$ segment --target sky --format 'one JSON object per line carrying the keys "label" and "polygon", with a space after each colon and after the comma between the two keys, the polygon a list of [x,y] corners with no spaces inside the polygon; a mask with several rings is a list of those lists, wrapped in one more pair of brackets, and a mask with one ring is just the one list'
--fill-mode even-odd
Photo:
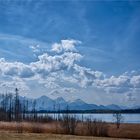
{"label": "sky", "polygon": [[45,95],[53,98],[62,97],[69,100],[81,99],[88,103],[94,103],[100,105],[115,104],[129,106],[140,106],[140,15],[140,1],[116,1],[68,0],[19,0],[0,0],[0,83],[1,93],[13,92],[16,87],[18,88],[21,95],[32,98],[36,98]]}

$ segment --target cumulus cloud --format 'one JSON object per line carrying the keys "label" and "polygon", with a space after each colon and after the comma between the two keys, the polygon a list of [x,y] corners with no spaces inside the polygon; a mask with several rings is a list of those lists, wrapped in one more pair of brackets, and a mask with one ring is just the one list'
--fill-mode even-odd
{"label": "cumulus cloud", "polygon": [[113,76],[106,78],[98,80],[95,81],[96,84],[98,88],[102,88],[109,93],[126,93],[131,91],[132,93],[135,88],[135,92],[137,88],[137,91],[140,87],[140,76],[138,75],[132,75],[132,73],[130,74],[123,74],[117,77],[115,76]]}
{"label": "cumulus cloud", "polygon": [[116,87],[118,86],[121,87],[119,86],[128,87],[130,83],[130,78],[127,76],[120,75],[119,77],[111,76],[111,77],[96,81],[97,85],[103,87]]}
{"label": "cumulus cloud", "polygon": [[28,47],[35,53],[39,53],[40,51],[40,45],[38,44],[36,45],[32,45]]}
{"label": "cumulus cloud", "polygon": [[83,87],[91,86],[94,85],[95,82],[93,82],[97,79],[100,79],[104,77],[103,73],[99,71],[92,71],[91,69],[79,66],[80,65],[75,64],[73,68],[74,70],[74,78],[78,80],[76,81],[78,81],[80,86]]}
{"label": "cumulus cloud", "polygon": [[71,51],[70,52],[76,51],[75,45],[77,45],[81,43],[81,42],[77,40],[71,40],[73,39],[69,40],[61,40],[61,43],[54,43],[52,46],[52,51],[56,52],[57,53],[61,53],[62,51],[66,52],[69,51],[67,52]]}
{"label": "cumulus cloud", "polygon": [[13,78],[13,79],[9,81],[5,81],[4,79],[4,81],[0,81],[0,87],[3,88],[9,89],[10,91],[15,89],[16,88],[17,88],[21,91],[28,91],[30,88],[29,87],[24,80],[17,78]]}
{"label": "cumulus cloud", "polygon": [[39,61],[31,63],[30,65],[35,72],[41,75],[46,76],[50,73],[53,72],[64,70],[70,69],[74,64],[74,63],[82,58],[82,56],[78,53],[68,52],[66,52],[61,55],[59,55],[51,56],[46,53],[42,55],[39,56]]}
{"label": "cumulus cloud", "polygon": [[61,87],[59,85],[57,79],[59,79],[59,75],[56,73],[50,73],[46,78],[42,78],[40,77],[38,82],[41,84],[43,84],[46,88],[51,89],[57,89]]}
{"label": "cumulus cloud", "polygon": [[131,84],[135,87],[139,87],[140,89],[140,75],[136,75],[138,76],[133,76],[130,81]]}
{"label": "cumulus cloud", "polygon": [[[108,77],[102,72],[93,70],[89,68],[84,67],[77,63],[84,57],[77,51],[76,46],[76,45],[82,42],[75,40],[63,40],[59,43],[55,43],[52,45],[52,49],[50,49],[54,52],[52,54],[48,52],[42,54],[38,56],[38,60],[35,61],[27,64],[25,64],[21,62],[9,62],[7,61],[3,58],[0,59],[0,72],[1,76],[5,78],[10,77],[10,81],[4,81],[0,86],[14,87],[19,85],[20,87],[25,89],[27,88],[26,81],[29,80],[35,80],[40,84],[49,89],[61,89],[61,92],[77,92],[74,90],[69,88],[69,89],[65,88],[65,85],[72,84],[79,87],[84,88],[88,87],[99,88],[108,93],[128,93],[132,92],[132,93],[140,91],[140,75],[134,71],[129,73],[127,72],[118,76],[112,76]],[[31,46],[31,49],[36,52],[39,47],[39,46],[33,47],[35,46]],[[16,82],[14,79],[15,78],[21,79]]]}
{"label": "cumulus cloud", "polygon": [[3,58],[1,58],[0,61],[0,71],[2,75],[9,76],[14,77],[12,76],[23,78],[28,78],[34,76],[34,72],[32,70],[29,65],[24,64],[20,62],[8,62]]}
{"label": "cumulus cloud", "polygon": [[[51,79],[52,77],[50,78],[50,74],[52,76],[52,73],[65,71],[69,71],[74,65],[74,64],[82,58],[82,55],[77,52],[73,52],[74,49],[75,51],[75,45],[79,43],[79,41],[71,40],[62,40],[61,42],[61,46],[63,50],[63,53],[54,55],[51,55],[47,53],[43,53],[43,54],[38,56],[38,60],[34,62],[28,63],[30,64],[25,64],[21,62],[9,62],[7,61],[3,58],[0,59],[0,72],[2,76],[14,78],[13,77],[19,78],[30,79],[30,80],[34,79],[38,80],[38,82],[45,85],[45,87],[50,88],[56,88],[60,85],[56,84],[56,81]],[[32,48],[35,52],[39,47],[40,46],[31,46],[31,50]],[[49,79],[48,77],[49,75]],[[53,49],[53,46],[52,47]],[[56,77],[55,78],[56,80]]]}

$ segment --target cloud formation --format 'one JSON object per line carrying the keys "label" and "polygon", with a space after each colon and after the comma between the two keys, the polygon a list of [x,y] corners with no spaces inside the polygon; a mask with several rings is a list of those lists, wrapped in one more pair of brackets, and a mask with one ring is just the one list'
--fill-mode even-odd
{"label": "cloud formation", "polygon": [[61,40],[61,43],[54,43],[52,46],[52,51],[57,52],[55,53],[68,52],[72,52],[76,51],[75,45],[81,44],[81,42],[77,40],[71,40],[73,39],[69,40]]}
{"label": "cloud formation", "polygon": [[0,61],[0,71],[1,75],[6,76],[14,77],[25,78],[29,78],[34,76],[34,73],[31,68],[30,65],[27,65],[23,63],[19,62],[8,62],[3,58],[1,58]]}
{"label": "cloud formation", "polygon": [[47,76],[49,73],[58,71],[70,69],[74,64],[74,63],[82,58],[82,57],[79,53],[67,52],[62,53],[64,54],[51,56],[46,53],[43,53],[45,54],[39,56],[38,59],[40,59],[36,62],[31,63],[30,66],[33,70],[35,72],[43,76]]}
{"label": "cloud formation", "polygon": [[15,87],[19,87],[17,88],[21,91],[25,91],[23,92],[28,91],[29,91],[29,88],[24,80],[17,78],[13,78],[11,82],[11,80],[9,81],[5,81],[7,80],[0,81],[0,87],[4,89],[12,91],[11,90],[11,89],[14,90],[15,90]]}
{"label": "cloud formation", "polygon": [[[43,54],[39,55],[37,60],[33,62],[26,64],[22,62],[10,62],[5,60],[5,58],[0,58],[0,71],[1,79],[5,79],[0,83],[0,87],[12,87],[10,88],[17,86],[21,88],[21,89],[25,89],[28,90],[29,88],[28,81],[34,81],[38,82],[38,84],[44,85],[45,88],[50,89],[58,89],[62,92],[67,92],[72,93],[77,91],[76,88],[85,88],[90,87],[100,89],[107,93],[124,93],[128,95],[129,95],[130,91],[133,94],[137,93],[140,92],[140,76],[137,72],[124,73],[118,76],[106,76],[106,74],[102,72],[93,70],[89,68],[81,66],[79,62],[80,62],[83,57],[78,51],[75,47],[82,42],[75,40],[63,40],[59,43],[55,43],[53,44],[50,52],[44,52]],[[36,52],[39,47],[39,46],[35,47],[30,47]],[[131,99],[135,99],[132,97],[133,95],[132,94],[131,98]],[[130,96],[125,97],[130,99]]]}
{"label": "cloud formation", "polygon": [[102,79],[100,78],[104,77],[103,73],[99,71],[92,71],[91,69],[79,66],[80,65],[75,64],[73,68],[74,70],[74,78],[77,79],[78,82],[81,87],[86,87],[95,85],[94,84],[96,79]]}
{"label": "cloud formation", "polygon": [[98,88],[102,88],[106,91],[110,93],[121,93],[134,92],[134,88],[136,92],[136,88],[138,92],[139,90],[140,92],[140,75],[125,75],[123,74],[117,77],[118,76],[112,76],[108,78],[105,78],[101,80],[96,80],[95,82]]}

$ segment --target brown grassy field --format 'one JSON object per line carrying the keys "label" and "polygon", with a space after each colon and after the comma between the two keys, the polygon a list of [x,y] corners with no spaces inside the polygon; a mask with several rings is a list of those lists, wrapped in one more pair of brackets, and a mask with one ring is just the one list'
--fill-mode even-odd
{"label": "brown grassy field", "polygon": [[[0,140],[15,140],[19,138],[23,140],[29,137],[31,137],[30,140],[35,139],[34,137],[41,137],[39,138],[43,140],[45,139],[54,140],[56,139],[61,140],[61,136],[63,138],[62,140],[66,139],[71,140],[71,139],[78,140],[83,139],[88,140],[93,139],[105,140],[109,138],[95,138],[88,136],[89,137],[84,137],[85,134],[85,136],[87,135],[86,132],[87,130],[79,124],[76,130],[75,135],[78,135],[83,137],[79,137],[60,135],[49,135],[52,134],[65,134],[61,129],[60,125],[53,122],[51,123],[29,123],[25,122],[19,123],[10,122],[12,123],[6,122],[0,122]],[[106,125],[108,125],[108,132],[107,130],[108,135],[106,136],[111,137],[112,137],[111,139],[113,140],[113,137],[120,138],[139,139],[140,139],[140,124],[121,124],[119,129],[117,129],[115,124],[111,123]],[[19,135],[16,133],[15,132],[21,133]],[[6,133],[6,132],[12,132],[7,134]],[[38,135],[34,134],[37,133],[38,133]],[[12,139],[8,139],[8,137],[10,138]]]}
{"label": "brown grassy field", "polygon": [[80,136],[66,135],[46,134],[42,134],[28,133],[24,133],[20,134],[11,132],[10,133],[6,132],[0,132],[0,140],[128,140],[126,139],[116,138],[112,138],[98,137],[84,136]]}
{"label": "brown grassy field", "polygon": [[109,124],[109,129],[108,133],[110,137],[114,137],[127,138],[132,138],[139,139],[140,140],[140,124],[121,124],[120,128],[118,129],[115,128],[117,127],[113,124]]}

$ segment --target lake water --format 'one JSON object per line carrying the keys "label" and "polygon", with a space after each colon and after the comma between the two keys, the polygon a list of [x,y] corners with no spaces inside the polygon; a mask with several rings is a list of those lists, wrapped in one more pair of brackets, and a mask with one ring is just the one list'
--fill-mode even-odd
{"label": "lake water", "polygon": [[[88,118],[100,120],[107,122],[114,122],[115,120],[113,116],[113,114],[104,114],[106,113],[102,114],[101,113],[99,114],[100,113],[97,113],[93,114],[72,114],[70,115],[75,115],[77,118],[82,119],[83,116],[84,119],[88,119]],[[121,114],[123,118],[123,121],[121,122],[126,123],[140,123],[140,114]],[[54,116],[56,117],[59,115],[57,114],[53,115],[55,114],[48,114],[50,115],[54,117]],[[61,113],[60,116],[62,115]]]}

